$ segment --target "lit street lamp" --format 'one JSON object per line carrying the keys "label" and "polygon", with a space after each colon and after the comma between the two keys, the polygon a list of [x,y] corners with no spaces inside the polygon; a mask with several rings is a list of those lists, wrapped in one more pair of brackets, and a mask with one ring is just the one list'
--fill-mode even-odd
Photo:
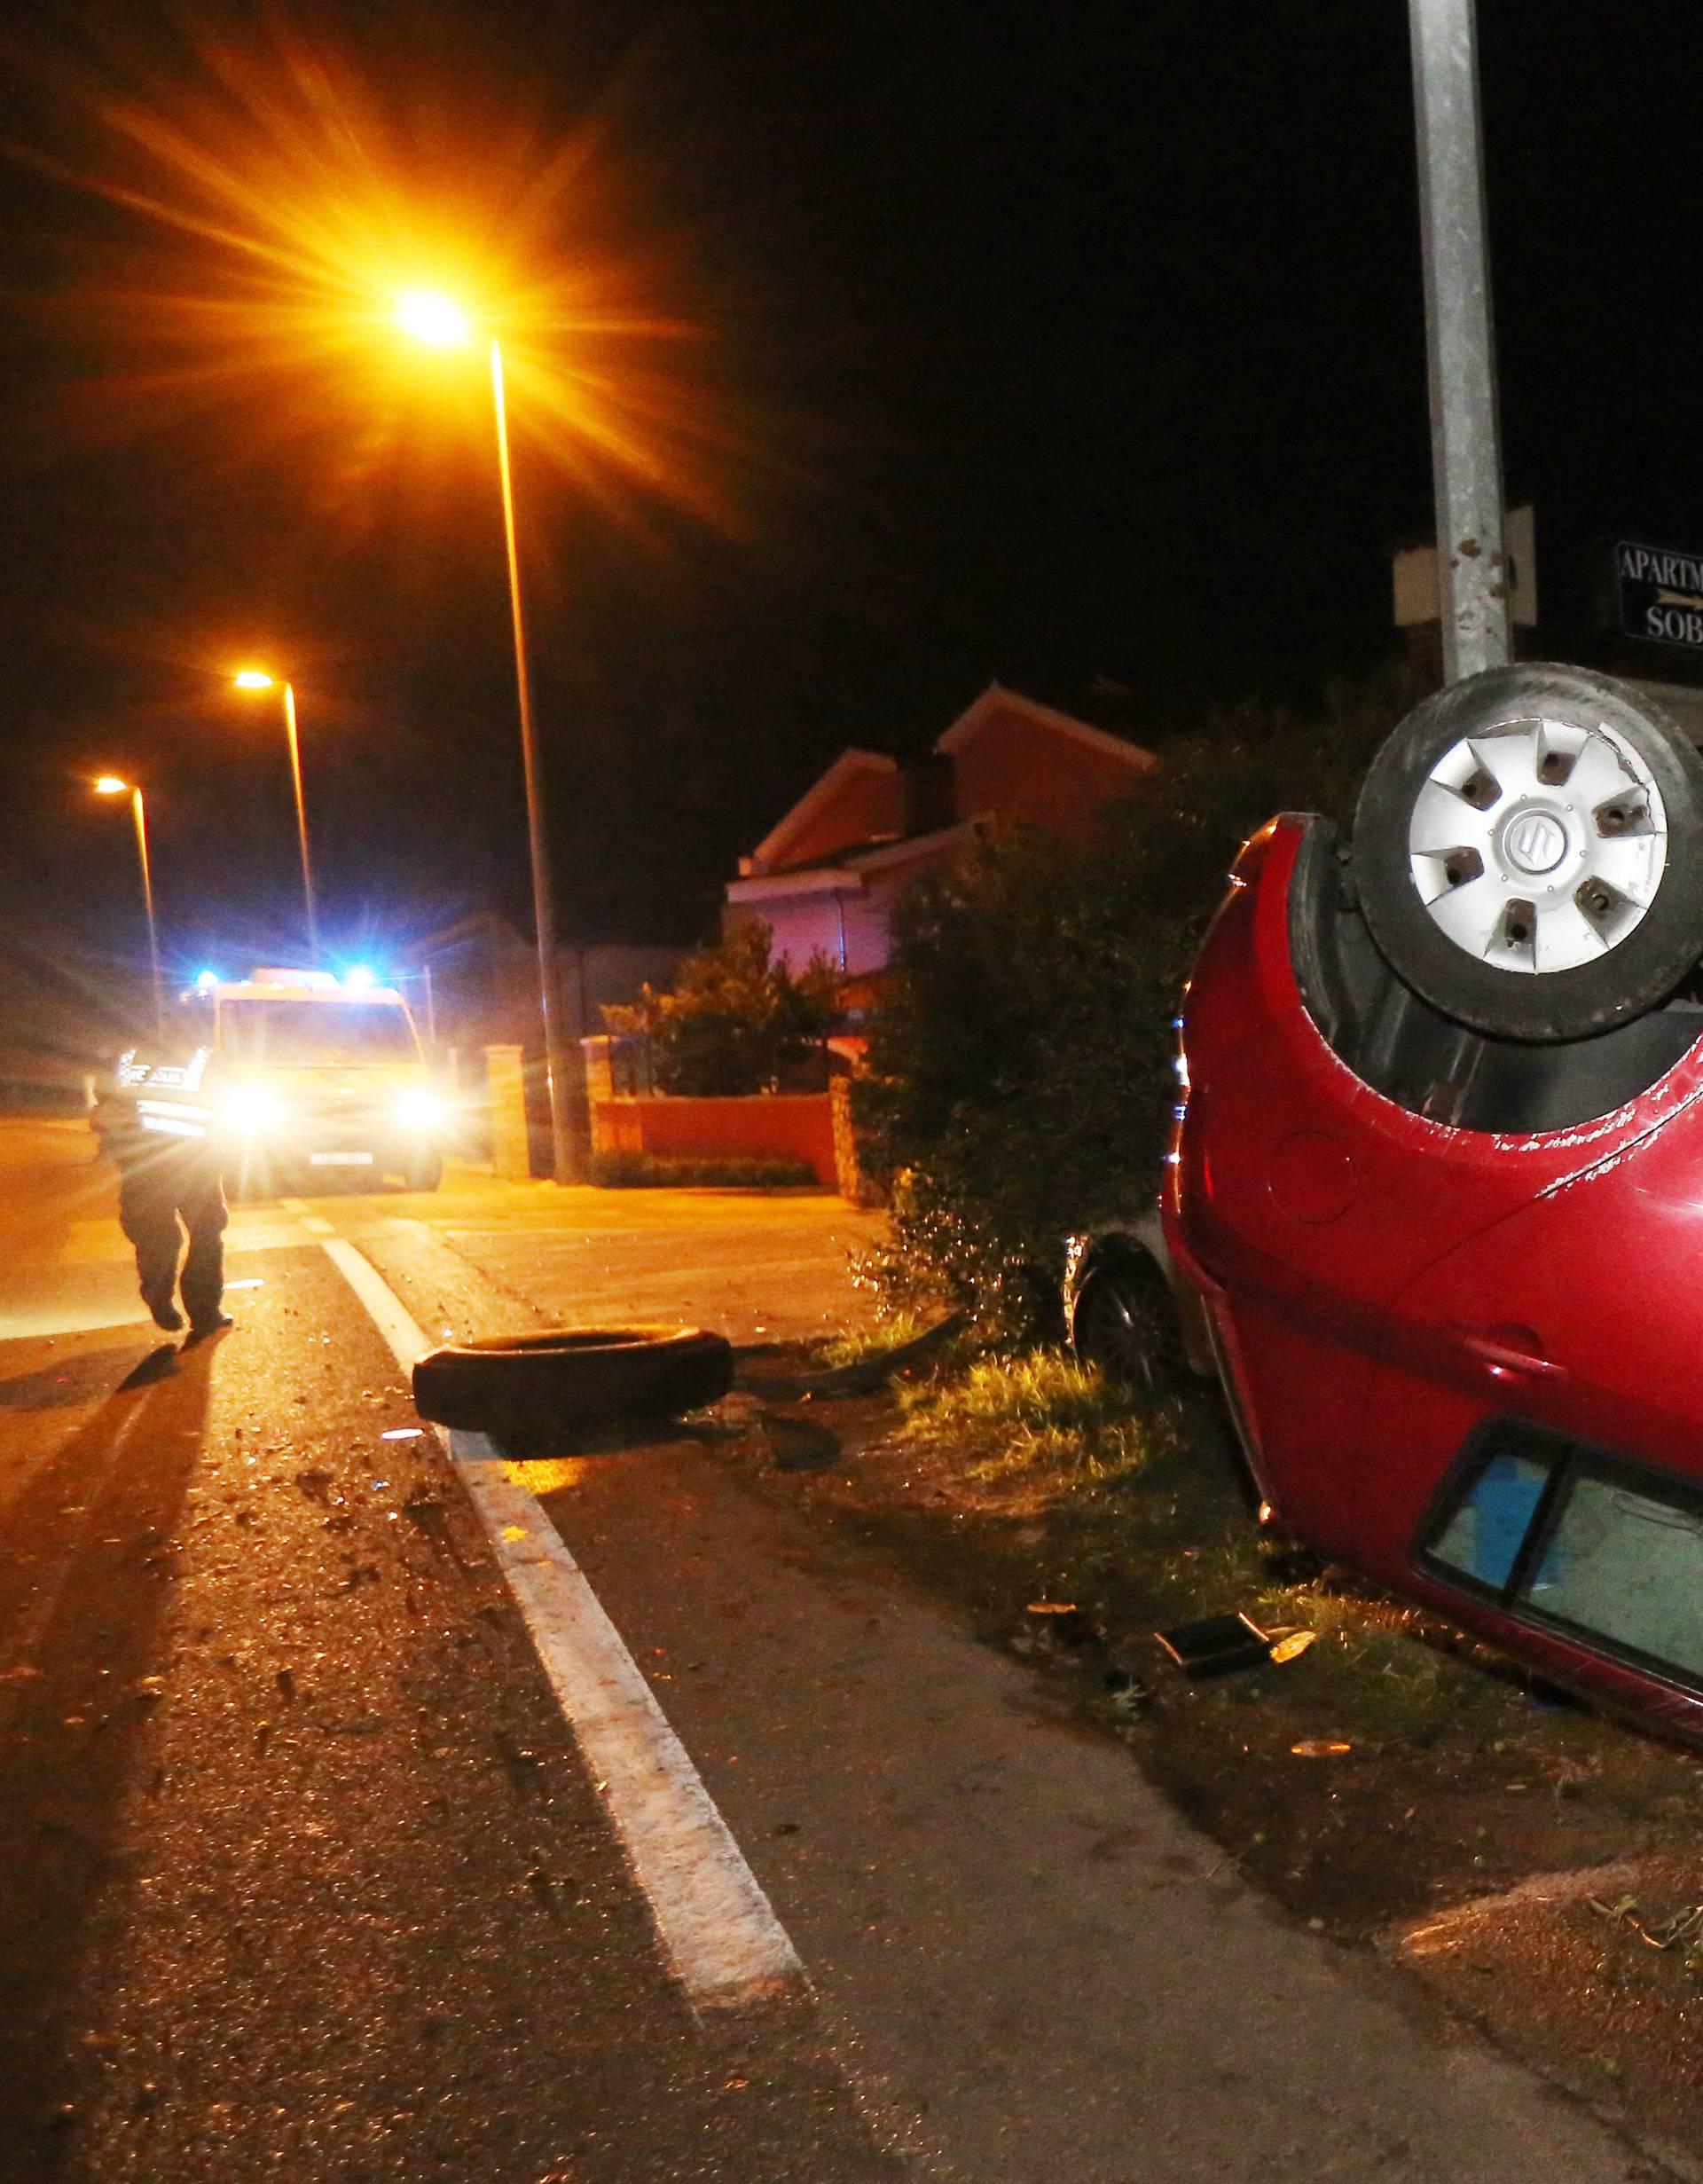
{"label": "lit street lamp", "polygon": [[[578,1168],[569,1112],[568,1060],[560,1022],[553,902],[540,769],[534,733],[506,410],[503,360],[498,341],[492,336],[489,354],[506,541],[515,673],[526,800],[554,1181],[561,1184],[577,1179]],[[434,291],[413,290],[396,300],[395,322],[415,341],[431,349],[451,350],[466,347],[473,331],[468,315],[452,298]]]}
{"label": "lit street lamp", "polygon": [[[283,710],[291,767],[297,821],[306,915],[310,959],[317,962],[319,953],[294,688],[288,680],[281,683]],[[264,691],[280,687],[276,679],[263,670],[248,668],[233,675],[233,687],[247,692]]]}
{"label": "lit street lamp", "polygon": [[102,774],[92,784],[95,793],[106,796],[130,795],[137,846],[146,918],[156,1031],[164,1032],[164,994],[152,883],[143,790],[114,775]]}

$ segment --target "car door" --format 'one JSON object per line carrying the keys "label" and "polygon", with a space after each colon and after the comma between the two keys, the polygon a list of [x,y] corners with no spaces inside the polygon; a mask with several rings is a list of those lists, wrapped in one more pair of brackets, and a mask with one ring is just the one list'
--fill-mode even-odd
{"label": "car door", "polygon": [[1412,1566],[1416,1536],[1440,1480],[1471,1435],[1492,1419],[1515,1419],[1691,1476],[1703,1475],[1703,1388],[1694,1370],[1703,1262],[1703,1104],[1695,1097],[1662,1116],[1657,1127],[1617,1146],[1427,1263],[1402,1289],[1391,1308],[1365,1412],[1366,1472],[1355,1521],[1356,1559],[1393,1578]]}

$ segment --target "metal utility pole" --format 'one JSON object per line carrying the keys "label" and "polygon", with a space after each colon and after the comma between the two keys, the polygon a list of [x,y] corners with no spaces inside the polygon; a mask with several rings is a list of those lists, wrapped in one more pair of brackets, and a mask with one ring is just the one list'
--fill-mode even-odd
{"label": "metal utility pole", "polygon": [[163,1038],[165,1025],[165,992],[158,940],[144,797],[141,788],[132,789],[132,809],[139,857],[149,945],[152,988],[156,1034]]}
{"label": "metal utility pole", "polygon": [[306,915],[306,930],[310,964],[318,965],[319,956],[315,897],[311,871],[294,695],[292,682],[286,680],[283,685],[283,703],[297,820]]}
{"label": "metal utility pole", "polygon": [[1503,534],[1503,485],[1487,257],[1474,0],[1409,0],[1416,111],[1444,677],[1448,684],[1511,658],[1508,580]]}
{"label": "metal utility pole", "polygon": [[522,754],[552,1146],[552,1173],[557,1184],[576,1182],[583,1179],[585,1163],[574,1120],[583,1104],[575,1098],[578,1049],[570,1056],[562,1029],[552,877],[544,795],[533,719],[506,419],[502,356],[498,342],[492,339],[490,354],[509,585],[517,699]]}

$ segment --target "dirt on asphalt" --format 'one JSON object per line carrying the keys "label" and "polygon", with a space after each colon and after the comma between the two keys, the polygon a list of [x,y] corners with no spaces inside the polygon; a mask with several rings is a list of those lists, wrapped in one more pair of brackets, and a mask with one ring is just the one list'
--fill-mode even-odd
{"label": "dirt on asphalt", "polygon": [[201,1346],[96,1330],[0,1344],[0,2178],[39,2184],[236,2184],[264,2175],[349,2184],[534,2184],[537,2179],[890,2179],[899,2167],[875,2148],[810,2010],[705,2029],[658,1961],[652,1922],[473,1512],[372,1329],[317,1245],[255,1257],[233,1332]]}
{"label": "dirt on asphalt", "polygon": [[[1400,1962],[1510,2051],[1656,2139],[1703,2163],[1703,1761],[1586,1709],[1445,1624],[1262,1535],[1227,1424],[1210,1399],[1190,1395],[1168,1413],[1150,1461],[1130,1475],[1106,1479],[990,1461],[987,1449],[916,1435],[896,1394],[799,1396],[807,1353],[778,1351],[749,1357],[718,1452],[763,1489],[874,1548],[915,1583],[953,1599],[985,1641],[1018,1654],[1137,1760],[1237,1866],[1303,1923]],[[1191,1684],[1166,1655],[1155,1633],[1191,1617],[1244,1608],[1264,1628],[1315,1630],[1310,1646],[1286,1665]]]}

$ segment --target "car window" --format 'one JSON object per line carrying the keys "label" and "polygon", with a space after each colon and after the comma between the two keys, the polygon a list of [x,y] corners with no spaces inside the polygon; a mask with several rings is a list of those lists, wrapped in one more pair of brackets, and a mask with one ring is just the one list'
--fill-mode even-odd
{"label": "car window", "polygon": [[1523,1591],[1534,1609],[1660,1661],[1693,1677],[1703,1676],[1703,1513],[1582,1472],[1569,1481],[1548,1543]]}
{"label": "car window", "polygon": [[227,1000],[220,1003],[220,1049],[227,1057],[255,1065],[304,1066],[408,1062],[420,1058],[404,1008],[395,1002],[284,1000]]}
{"label": "car window", "polygon": [[1490,1589],[1511,1608],[1660,1665],[1688,1683],[1703,1685],[1703,1485],[1676,1478],[1670,1489],[1658,1473],[1574,1448],[1533,1431],[1526,1447],[1517,1426],[1483,1453],[1456,1481],[1432,1524],[1424,1559],[1444,1574]]}
{"label": "car window", "polygon": [[1491,1454],[1474,1477],[1430,1550],[1432,1556],[1461,1574],[1499,1590],[1505,1587],[1554,1465],[1525,1454],[1499,1450]]}

